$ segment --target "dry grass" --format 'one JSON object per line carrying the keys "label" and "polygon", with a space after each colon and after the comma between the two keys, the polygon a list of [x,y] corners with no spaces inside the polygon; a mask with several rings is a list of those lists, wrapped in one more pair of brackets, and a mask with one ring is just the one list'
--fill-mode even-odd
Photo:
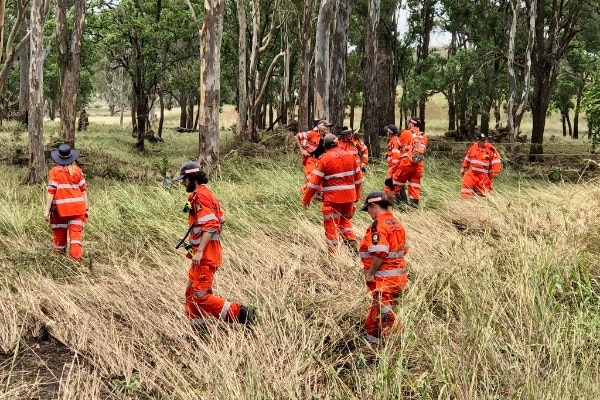
{"label": "dry grass", "polygon": [[[557,185],[523,180],[508,169],[489,198],[463,201],[458,198],[459,179],[453,166],[432,159],[427,166],[423,210],[398,215],[408,229],[410,284],[396,310],[405,330],[402,337],[393,337],[377,355],[364,343],[362,321],[369,305],[359,262],[344,250],[328,261],[317,204],[306,213],[299,205],[297,189],[302,179],[296,156],[246,160],[232,152],[225,160],[211,187],[221,199],[229,220],[224,235],[225,262],[217,275],[215,291],[230,299],[258,305],[260,319],[254,330],[214,323],[205,335],[194,334],[183,315],[182,304],[188,261],[173,248],[185,230],[185,216],[180,212],[186,194],[179,188],[165,189],[149,180],[137,183],[90,177],[91,218],[85,233],[86,260],[80,264],[48,257],[50,234],[41,217],[45,187],[21,187],[22,170],[1,165],[0,222],[0,376],[1,398],[116,399],[381,399],[600,398],[600,235],[600,190],[597,182],[577,185]],[[384,173],[382,164],[368,170],[366,191],[378,187]],[[43,350],[48,342],[64,349],[56,366]],[[105,150],[121,160],[135,157],[105,141]],[[364,213],[355,219],[356,231],[361,237],[369,222]],[[92,132],[81,142],[84,147],[103,135]],[[186,140],[175,135],[168,139],[182,144]]]}

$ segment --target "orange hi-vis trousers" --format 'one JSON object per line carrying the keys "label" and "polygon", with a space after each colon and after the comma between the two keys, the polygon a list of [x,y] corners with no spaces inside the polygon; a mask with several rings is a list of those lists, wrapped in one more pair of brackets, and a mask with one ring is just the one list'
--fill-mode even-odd
{"label": "orange hi-vis trousers", "polygon": [[488,174],[475,171],[469,169],[464,173],[461,188],[461,196],[465,198],[470,197],[476,194],[480,196],[484,196],[492,191],[492,182],[490,179]]}
{"label": "orange hi-vis trousers", "polygon": [[50,224],[53,234],[53,245],[54,251],[65,252],[67,247],[67,242],[69,242],[69,254],[74,260],[81,260],[83,251],[82,246],[82,235],[87,219],[85,215],[63,217],[56,215],[53,213],[50,220]]}
{"label": "orange hi-vis trousers", "polygon": [[402,164],[399,168],[399,173],[393,177],[393,181],[396,194],[400,190],[405,190],[408,185],[408,197],[411,199],[420,200],[421,182],[424,168],[422,164],[408,164],[406,165]]}
{"label": "orange hi-vis trousers", "polygon": [[372,282],[367,282],[367,287],[371,294],[372,298],[371,306],[365,319],[365,324],[367,335],[367,340],[371,343],[380,344],[382,338],[388,336],[394,331],[401,332],[401,326],[394,326],[396,319],[393,309],[402,290],[407,285],[407,275],[403,275],[399,277],[387,278],[377,278]]}
{"label": "orange hi-vis trousers", "polygon": [[324,225],[326,241],[329,253],[333,253],[337,250],[338,240],[341,235],[345,241],[356,240],[356,236],[352,226],[351,220],[355,212],[355,207],[353,202],[347,203],[336,203],[325,201],[322,206],[323,223]]}
{"label": "orange hi-vis trousers", "polygon": [[186,314],[193,324],[200,326],[204,324],[204,319],[208,316],[212,316],[227,322],[237,322],[239,318],[241,304],[228,301],[225,299],[212,294],[212,286],[217,267],[199,265],[201,266],[191,266],[188,272],[188,284],[185,294],[185,310]]}

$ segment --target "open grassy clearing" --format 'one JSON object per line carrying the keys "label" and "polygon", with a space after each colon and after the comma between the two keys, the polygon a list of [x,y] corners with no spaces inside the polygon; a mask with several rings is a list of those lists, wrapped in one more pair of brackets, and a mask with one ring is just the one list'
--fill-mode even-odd
{"label": "open grassy clearing", "polygon": [[[253,331],[215,323],[207,336],[194,335],[183,315],[183,298],[188,262],[174,247],[187,228],[182,209],[186,195],[181,187],[163,188],[157,161],[165,157],[173,173],[179,163],[196,153],[196,135],[165,131],[165,144],[147,144],[147,154],[135,154],[129,134],[115,127],[97,127],[91,117],[92,129],[76,138],[88,182],[91,210],[85,235],[85,260],[77,265],[65,258],[49,258],[51,234],[42,217],[45,188],[21,186],[26,171],[22,167],[0,164],[0,257],[0,398],[115,399],[381,399],[408,398],[417,399],[600,398],[600,189],[597,180],[555,184],[528,178],[531,172],[508,168],[495,183],[495,191],[488,199],[460,200],[457,162],[431,155],[427,161],[421,210],[398,215],[408,229],[410,282],[397,310],[405,334],[392,339],[377,357],[363,341],[362,321],[369,305],[358,260],[343,250],[332,260],[327,260],[319,207],[314,203],[308,212],[301,207],[297,190],[302,180],[297,153],[283,148],[249,160],[234,149],[222,154],[223,162],[210,186],[220,198],[229,220],[223,235],[224,265],[217,275],[215,290],[228,298],[258,305],[261,319]],[[386,167],[375,162],[367,171],[365,192],[380,187]],[[362,212],[355,220],[357,235],[362,236],[370,220]],[[5,130],[0,139],[14,144],[24,140]],[[12,157],[5,151],[2,156],[5,163]]]}

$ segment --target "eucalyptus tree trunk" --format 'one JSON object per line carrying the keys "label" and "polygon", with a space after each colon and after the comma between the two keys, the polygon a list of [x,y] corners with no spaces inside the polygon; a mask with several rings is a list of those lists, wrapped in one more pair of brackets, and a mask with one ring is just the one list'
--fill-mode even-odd
{"label": "eucalyptus tree trunk", "polygon": [[380,155],[379,137],[378,133],[382,129],[383,125],[379,124],[377,116],[377,75],[378,33],[380,6],[380,0],[368,0],[368,15],[367,30],[365,42],[364,67],[363,69],[364,79],[364,95],[363,104],[362,123],[365,133],[365,142],[369,149],[369,153],[373,159],[378,159]]}
{"label": "eucalyptus tree trunk", "polygon": [[[431,33],[433,26],[433,22],[435,11],[434,5],[435,1],[433,0],[424,0],[422,9],[421,20],[421,44],[419,45],[417,67],[416,71],[418,76],[424,73],[426,68],[426,60],[429,55],[429,49]],[[421,120],[421,130],[425,131],[425,119],[426,99],[423,95],[418,101],[419,113]]]}
{"label": "eucalyptus tree trunk", "polygon": [[21,50],[19,56],[20,77],[19,86],[19,121],[27,126],[28,122],[29,92],[29,83],[30,51],[29,40],[26,45]]}
{"label": "eucalyptus tree trunk", "polygon": [[314,115],[325,118],[329,118],[329,101],[330,75],[330,67],[329,63],[330,57],[329,44],[334,5],[334,0],[321,0],[321,4],[317,21],[315,43],[315,71],[314,94]]}
{"label": "eucalyptus tree trunk", "polygon": [[523,89],[518,107],[515,110],[515,100],[517,88],[517,81],[514,67],[515,57],[515,43],[517,30],[517,26],[520,4],[520,0],[511,0],[510,4],[513,12],[513,16],[509,36],[509,46],[507,59],[507,63],[509,78],[509,95],[507,103],[507,124],[509,128],[509,142],[507,148],[509,152],[514,154],[516,150],[516,141],[523,115],[526,109],[528,101],[531,75],[532,53],[536,35],[535,24],[537,9],[536,0],[531,0],[529,11],[529,19],[527,45],[525,56],[525,64],[523,74],[524,81],[523,85]]}
{"label": "eucalyptus tree trunk", "polygon": [[44,111],[43,86],[43,65],[45,53],[43,43],[43,30],[45,17],[49,6],[49,0],[32,0],[31,7],[30,46],[31,52],[30,56],[29,81],[29,116],[28,133],[29,155],[29,167],[27,183],[32,184],[37,184],[43,181],[46,177],[47,173],[44,154],[43,127]]}
{"label": "eucalyptus tree trunk", "polygon": [[330,122],[338,129],[343,125],[345,112],[345,105],[344,101],[346,89],[347,78],[346,73],[349,19],[352,6],[352,0],[339,0],[334,25],[332,40],[331,63],[331,76],[330,85],[331,89],[329,97],[329,114]]}
{"label": "eucalyptus tree trunk", "polygon": [[287,18],[284,22],[282,52],[284,52],[284,58],[283,81],[280,106],[280,123],[284,126],[286,126],[291,118],[291,113],[292,107],[290,107],[291,101],[291,91],[292,63],[291,61],[293,57],[290,47],[289,31]]}
{"label": "eucalyptus tree trunk", "polygon": [[239,32],[238,33],[238,87],[238,112],[236,126],[236,136],[239,138],[246,138],[248,124],[248,111],[249,107],[248,96],[247,63],[246,64],[247,56],[247,21],[244,0],[236,0]]}
{"label": "eucalyptus tree trunk", "polygon": [[[27,32],[19,42],[15,45],[15,41],[17,33],[21,29],[27,14],[27,7],[29,3],[27,0],[17,0],[14,6],[16,9],[16,16],[12,22],[13,24],[8,36],[5,35],[6,5],[6,0],[0,0],[0,88],[0,95],[2,95],[6,81],[14,65],[15,58],[30,41],[30,32]],[[47,10],[48,5],[45,5]]]}
{"label": "eucalyptus tree trunk", "polygon": [[199,160],[204,169],[209,172],[218,164],[219,141],[220,73],[220,54],[223,32],[224,0],[205,0],[204,6],[205,10],[204,20],[201,32],[200,67],[199,144]]}
{"label": "eucalyptus tree trunk", "polygon": [[73,23],[71,37],[67,37],[67,0],[57,0],[56,11],[56,36],[58,44],[59,73],[60,77],[61,96],[60,101],[61,119],[60,130],[63,140],[73,146],[75,142],[76,107],[77,95],[79,87],[81,59],[81,46],[84,22],[85,20],[85,0],[75,0],[74,6]]}
{"label": "eucalyptus tree trunk", "polygon": [[307,131],[309,128],[309,122],[310,118],[309,111],[309,86],[312,43],[312,14],[315,0],[305,0],[304,2],[301,38],[301,62],[300,79],[298,99],[298,131]]}

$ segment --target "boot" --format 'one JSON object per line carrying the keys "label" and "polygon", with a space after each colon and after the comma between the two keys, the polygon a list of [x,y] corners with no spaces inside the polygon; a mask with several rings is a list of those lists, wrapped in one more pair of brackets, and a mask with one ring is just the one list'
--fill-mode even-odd
{"label": "boot", "polygon": [[419,199],[410,199],[410,206],[413,208],[418,208],[419,206]]}
{"label": "boot", "polygon": [[406,204],[408,201],[407,195],[405,189],[400,189],[395,196],[395,200],[397,205]]}
{"label": "boot", "polygon": [[256,308],[257,307],[244,305],[240,307],[240,311],[238,319],[239,323],[247,325],[251,325],[255,322],[256,314]]}
{"label": "boot", "polygon": [[356,240],[344,240],[344,244],[349,248],[353,255],[357,255],[359,254]]}

